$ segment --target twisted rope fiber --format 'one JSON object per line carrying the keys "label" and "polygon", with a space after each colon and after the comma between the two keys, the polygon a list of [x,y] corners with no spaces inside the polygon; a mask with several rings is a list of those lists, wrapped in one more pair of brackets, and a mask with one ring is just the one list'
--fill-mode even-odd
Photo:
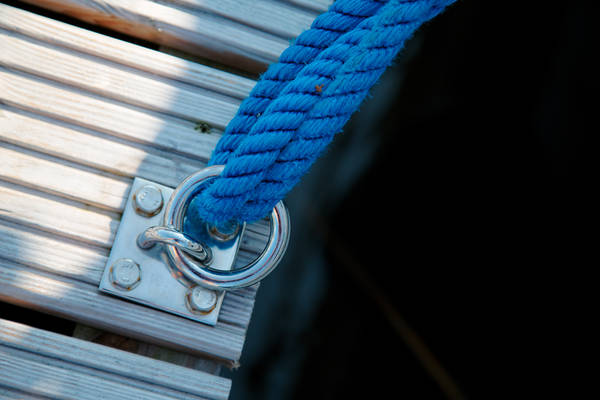
{"label": "twisted rope fiber", "polygon": [[229,123],[225,130],[224,135],[217,144],[210,161],[210,165],[226,164],[230,155],[238,146],[260,115],[264,113],[271,100],[275,99],[289,82],[293,80],[304,66],[312,61],[323,50],[327,48],[344,33],[355,28],[358,24],[368,17],[372,16],[385,2],[380,0],[339,0],[332,4],[328,11],[318,16],[313,22],[310,29],[298,36],[294,43],[282,53],[277,63],[272,64],[262,76],[249,95],[241,104],[235,116]]}
{"label": "twisted rope fiber", "polygon": [[[278,63],[271,66],[241,106],[213,153],[210,164],[226,164],[224,172],[193,200],[188,208],[188,217],[192,226],[198,219],[221,225],[231,220],[251,222],[263,218],[294,186],[358,108],[369,91],[418,27],[441,12],[456,0],[418,0],[408,1],[392,0],[385,4],[373,1],[337,1],[328,12],[317,18],[310,29],[299,36],[294,44],[283,53]],[[363,7],[353,9],[359,2]]]}

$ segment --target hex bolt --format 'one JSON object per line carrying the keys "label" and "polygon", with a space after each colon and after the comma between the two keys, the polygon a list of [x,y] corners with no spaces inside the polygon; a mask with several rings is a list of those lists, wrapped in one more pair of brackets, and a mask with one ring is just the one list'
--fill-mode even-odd
{"label": "hex bolt", "polygon": [[161,190],[155,186],[150,184],[146,184],[138,189],[135,193],[133,197],[134,202],[133,203],[135,211],[140,215],[147,217],[151,217],[157,214],[161,211],[164,202]]}
{"label": "hex bolt", "polygon": [[231,240],[235,238],[238,234],[240,232],[241,226],[240,224],[234,221],[229,221],[231,222],[226,223],[219,227],[212,225],[207,225],[208,232],[212,238],[220,242],[226,242]]}
{"label": "hex bolt", "polygon": [[189,307],[192,311],[205,314],[211,312],[215,308],[217,301],[217,293],[214,291],[200,287],[201,286],[195,286],[187,292],[186,299],[187,297],[187,303]]}
{"label": "hex bolt", "polygon": [[110,279],[113,285],[118,288],[124,290],[132,290],[141,282],[141,270],[139,264],[134,261],[134,260],[126,258],[120,258],[111,265],[110,274]]}

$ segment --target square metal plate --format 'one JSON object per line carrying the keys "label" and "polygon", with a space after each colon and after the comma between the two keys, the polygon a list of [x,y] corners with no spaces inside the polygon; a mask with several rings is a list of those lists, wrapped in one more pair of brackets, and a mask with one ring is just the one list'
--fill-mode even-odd
{"label": "square metal plate", "polygon": [[[140,178],[135,178],[126,205],[99,287],[101,291],[187,318],[210,325],[216,324],[225,292],[214,292],[217,297],[216,306],[208,313],[193,311],[188,304],[187,296],[193,285],[178,277],[176,273],[168,266],[169,261],[163,249],[163,245],[158,244],[150,249],[141,249],[136,242],[138,235],[149,227],[162,225],[163,221],[164,208],[156,215],[149,217],[138,214],[134,207],[134,195],[139,188],[149,184],[154,186],[160,190],[164,204],[168,201],[174,189]],[[124,289],[114,284],[111,278],[111,268],[116,261],[122,259],[129,259],[135,261],[139,267],[141,278],[131,289]],[[218,265],[231,267],[233,265],[239,244],[239,238],[232,250],[225,254],[219,254],[220,260]],[[205,295],[212,296],[213,292],[207,289],[199,288],[194,290],[206,291]]]}

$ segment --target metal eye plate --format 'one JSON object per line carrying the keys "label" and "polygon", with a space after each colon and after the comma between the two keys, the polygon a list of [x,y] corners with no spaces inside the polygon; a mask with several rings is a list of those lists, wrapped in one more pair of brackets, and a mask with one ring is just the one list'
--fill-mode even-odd
{"label": "metal eye plate", "polygon": [[[158,245],[146,250],[139,248],[136,242],[138,235],[151,226],[162,225],[164,214],[164,208],[152,215],[136,212],[134,195],[145,185],[151,185],[159,189],[165,203],[171,196],[174,189],[140,178],[135,178],[124,211],[100,284],[99,289],[103,292],[213,326],[216,324],[225,293],[217,291],[215,305],[210,311],[206,312],[209,307],[198,310],[191,306],[189,298],[198,298],[198,290],[212,292],[208,289],[197,288],[195,284],[185,279],[180,272],[172,268],[165,252],[164,246]],[[130,288],[116,284],[112,267],[121,259],[132,260],[139,265],[140,273],[140,280]],[[213,251],[217,252],[219,261],[212,267],[224,270],[231,269],[235,261],[243,229],[230,241],[227,246],[223,246],[223,242],[215,243],[214,247],[207,243]],[[189,297],[193,289],[195,297]],[[207,293],[206,298],[215,298]]]}

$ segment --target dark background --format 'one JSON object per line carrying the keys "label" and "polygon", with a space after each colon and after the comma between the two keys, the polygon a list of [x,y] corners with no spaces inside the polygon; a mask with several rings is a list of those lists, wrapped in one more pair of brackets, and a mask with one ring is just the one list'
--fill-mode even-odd
{"label": "dark background", "polygon": [[578,368],[579,363],[559,361],[574,350],[581,329],[574,314],[584,308],[578,297],[590,275],[591,260],[584,256],[592,247],[591,194],[597,181],[588,136],[598,133],[596,118],[598,79],[594,59],[599,35],[592,2],[514,2],[458,1],[439,17],[422,27],[383,78],[366,102],[307,177],[288,198],[294,221],[291,250],[284,264],[262,285],[241,369],[234,373],[234,399],[457,398],[522,397],[528,389],[534,395],[566,383],[564,369]]}
{"label": "dark background", "polygon": [[[577,337],[580,329],[575,313],[587,300],[580,299],[594,263],[584,255],[593,247],[592,192],[597,184],[589,136],[598,132],[596,118],[598,80],[595,59],[598,35],[592,2],[499,2],[460,0],[439,17],[422,27],[382,78],[367,101],[287,200],[293,223],[292,241],[284,262],[261,286],[240,369],[223,372],[234,380],[231,399],[458,398],[520,397],[527,386],[534,394],[564,382],[564,375],[555,372],[576,364],[559,362],[560,355],[569,355],[577,345],[561,333],[566,329]],[[68,334],[74,327],[20,308],[2,304],[2,316]]]}

